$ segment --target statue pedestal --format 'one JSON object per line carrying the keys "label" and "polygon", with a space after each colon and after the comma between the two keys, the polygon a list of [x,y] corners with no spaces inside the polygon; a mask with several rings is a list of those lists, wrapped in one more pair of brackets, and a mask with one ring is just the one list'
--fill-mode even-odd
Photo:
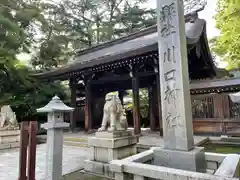
{"label": "statue pedestal", "polygon": [[110,171],[108,163],[113,160],[122,159],[133,155],[137,153],[136,146],[138,142],[138,136],[134,135],[132,131],[117,131],[113,132],[96,132],[95,137],[92,137],[88,139],[88,145],[91,149],[91,158],[90,160],[86,160],[84,164],[84,170],[87,172],[102,176],[110,177],[114,177],[114,174]]}
{"label": "statue pedestal", "polygon": [[0,150],[5,149],[15,148],[20,147],[20,130],[18,129],[14,130],[0,130]]}

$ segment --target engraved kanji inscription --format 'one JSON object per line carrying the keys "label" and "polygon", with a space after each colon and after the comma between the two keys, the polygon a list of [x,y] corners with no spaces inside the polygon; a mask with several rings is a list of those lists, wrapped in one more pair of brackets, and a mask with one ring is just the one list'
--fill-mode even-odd
{"label": "engraved kanji inscription", "polygon": [[173,69],[169,71],[164,74],[164,79],[166,83],[166,87],[164,100],[165,100],[169,103],[167,104],[171,104],[172,103],[176,108],[176,101],[178,97],[178,91],[179,93],[180,89],[176,88],[176,71],[177,70]]}
{"label": "engraved kanji inscription", "polygon": [[176,63],[175,52],[175,46],[172,46],[172,48],[167,48],[167,49],[164,53],[164,63],[169,62],[171,62]]}
{"label": "engraved kanji inscription", "polygon": [[177,126],[182,127],[182,124],[180,122],[180,115],[173,115],[172,113],[168,113],[168,116],[166,118],[167,128],[170,129],[177,127]]}
{"label": "engraved kanji inscription", "polygon": [[165,94],[164,100],[165,100],[169,103],[167,104],[171,104],[172,103],[176,108],[176,101],[178,97],[178,92],[179,94],[180,90],[181,89],[175,88],[175,84],[174,83],[172,89],[168,84],[167,87],[167,91],[166,89]]}
{"label": "engraved kanji inscription", "polygon": [[173,33],[176,33],[175,27],[173,21],[174,17],[176,16],[175,3],[171,3],[173,4],[163,6],[160,12],[160,21],[161,35],[162,37],[166,37]]}
{"label": "engraved kanji inscription", "polygon": [[169,71],[164,74],[164,78],[166,82],[170,81],[171,80],[176,80],[176,75],[175,77],[176,73],[176,71],[177,70],[173,69]]}

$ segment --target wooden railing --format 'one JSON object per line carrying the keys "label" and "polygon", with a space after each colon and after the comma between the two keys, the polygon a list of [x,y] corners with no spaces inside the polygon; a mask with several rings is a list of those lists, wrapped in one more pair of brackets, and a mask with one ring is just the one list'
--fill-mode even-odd
{"label": "wooden railing", "polygon": [[236,135],[240,135],[240,104],[233,103],[230,99],[228,94],[222,93],[224,94],[216,94],[196,95],[192,96],[192,104],[193,124],[194,132],[197,133],[208,133]]}
{"label": "wooden railing", "polygon": [[229,119],[217,120],[219,119],[194,119],[193,121],[193,125],[194,133],[197,134],[199,133],[204,134],[211,133],[209,134],[224,135],[239,135],[240,137],[240,121],[237,121]]}
{"label": "wooden railing", "polygon": [[196,96],[192,98],[192,110],[193,118],[213,118],[214,116],[214,111],[213,96]]}

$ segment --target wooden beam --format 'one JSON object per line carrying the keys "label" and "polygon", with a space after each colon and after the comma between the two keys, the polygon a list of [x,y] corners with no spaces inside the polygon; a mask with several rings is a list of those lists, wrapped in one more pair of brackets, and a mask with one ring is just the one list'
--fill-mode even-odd
{"label": "wooden beam", "polygon": [[[129,80],[132,78],[128,75],[123,75],[121,76],[109,77],[108,79],[100,80],[93,80],[92,79],[91,84],[97,85],[98,84],[104,84],[114,82],[120,81],[118,82]],[[141,78],[155,75],[157,73],[153,72],[142,72],[137,74],[139,78]]]}

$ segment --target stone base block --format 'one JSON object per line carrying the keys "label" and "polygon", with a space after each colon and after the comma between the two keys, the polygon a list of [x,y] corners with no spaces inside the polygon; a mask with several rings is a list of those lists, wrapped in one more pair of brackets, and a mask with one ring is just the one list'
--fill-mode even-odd
{"label": "stone base block", "polygon": [[161,148],[152,148],[154,152],[154,159],[153,164],[155,165],[178,169],[191,171],[198,172],[206,172],[206,164],[204,152],[204,148],[202,147],[195,147],[195,148],[189,151],[182,151],[172,150]]}
{"label": "stone base block", "polygon": [[92,174],[95,174],[97,176],[103,176],[111,178],[115,177],[114,176],[113,172],[110,171],[109,164],[107,163],[98,162],[94,161],[86,160],[84,162],[84,169],[87,173],[88,172]]}
{"label": "stone base block", "polygon": [[13,143],[8,143],[0,144],[0,150],[8,149],[19,148],[20,146],[20,142],[17,142]]}
{"label": "stone base block", "polygon": [[[115,134],[115,132],[111,133],[105,132],[97,132],[99,133],[95,134],[99,136],[92,137],[88,139],[88,146],[93,147],[115,148],[119,148],[121,147],[133,145],[138,143],[138,136],[134,135],[125,134],[125,136],[114,138]],[[106,137],[103,137],[104,136]],[[113,137],[110,137],[111,136]]]}
{"label": "stone base block", "polygon": [[101,147],[92,147],[92,153],[91,158],[90,160],[107,163],[113,160],[120,159],[134,155],[137,153],[137,149],[135,145],[131,145],[133,146],[126,146],[118,148],[113,149],[109,148]]}
{"label": "stone base block", "polygon": [[118,138],[122,137],[131,136],[133,135],[133,131],[129,130],[125,131],[121,131],[107,132],[108,131],[100,132],[96,132],[95,135],[96,137],[101,138]]}
{"label": "stone base block", "polygon": [[138,136],[133,135],[133,131],[117,131],[113,132],[96,132],[96,136],[88,139],[88,145],[90,146],[91,150],[91,156],[90,160],[86,160],[84,165],[84,169],[85,171],[90,173],[94,173],[99,176],[99,175],[108,177],[113,178],[113,174],[110,170],[109,165],[108,163],[113,160],[122,159],[136,154],[137,152],[136,144],[138,143]]}
{"label": "stone base block", "polygon": [[120,159],[133,155],[137,153],[137,150],[136,145],[138,141],[138,136],[133,135],[132,131],[118,131],[114,132],[97,132],[95,137],[91,137],[88,141],[88,145],[92,148],[92,152],[91,159],[89,160],[100,162],[107,163],[113,160]]}
{"label": "stone base block", "polygon": [[20,130],[1,130],[0,133],[0,144],[7,144],[11,143],[20,142]]}

